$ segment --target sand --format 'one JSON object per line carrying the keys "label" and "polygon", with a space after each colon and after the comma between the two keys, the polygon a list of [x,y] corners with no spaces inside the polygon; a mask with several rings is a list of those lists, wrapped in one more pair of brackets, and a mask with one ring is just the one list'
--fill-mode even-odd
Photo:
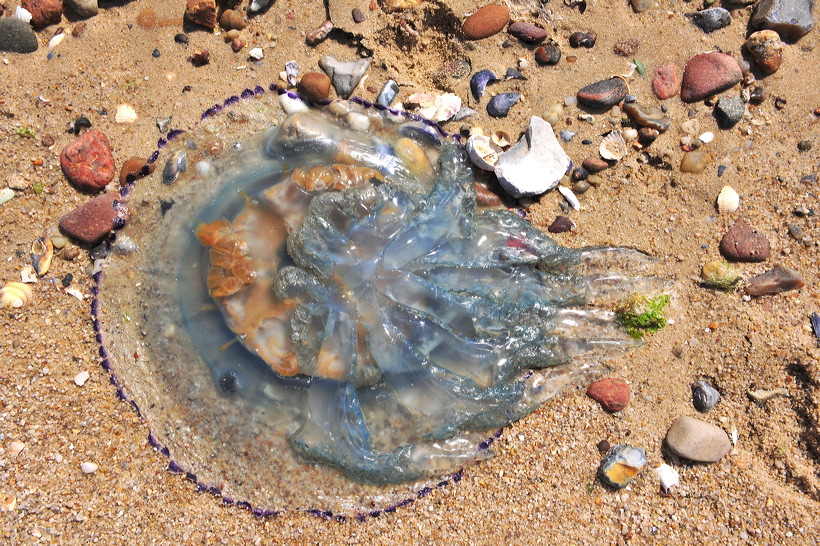
{"label": "sand", "polygon": [[[297,511],[261,519],[204,491],[181,475],[167,471],[168,460],[148,444],[148,430],[128,403],[118,400],[99,359],[90,316],[87,247],[71,262],[58,256],[23,309],[0,311],[0,492],[15,498],[16,508],[1,513],[3,542],[10,543],[416,543],[815,543],[820,534],[819,347],[809,325],[809,313],[820,310],[817,216],[794,216],[797,207],[817,208],[817,185],[799,181],[820,167],[818,34],[816,30],[786,48],[782,69],[762,81],[770,97],[732,130],[720,130],[703,102],[685,106],[677,97],[666,101],[674,125],[648,149],[669,163],[668,169],[641,164],[636,152],[604,174],[604,183],[580,197],[584,210],[570,214],[578,228],[555,237],[563,246],[620,245],[642,249],[659,258],[658,272],[675,281],[668,325],[635,351],[607,364],[633,389],[631,405],[617,414],[605,414],[578,385],[505,431],[493,447],[496,457],[465,470],[463,478],[395,512],[363,521],[332,522]],[[562,47],[565,58],[555,67],[537,67],[530,49],[500,33],[469,48],[452,31],[477,4],[461,0],[423,4],[405,18],[361,4],[370,38],[337,35],[313,48],[304,45],[304,36],[326,19],[322,3],[279,1],[242,32],[248,44],[264,48],[265,58],[258,66],[226,45],[221,35],[182,25],[182,1],[108,1],[79,38],[68,35],[48,59],[46,45],[57,26],[38,32],[41,49],[30,55],[1,54],[0,75],[0,181],[17,189],[15,198],[0,207],[0,281],[18,281],[34,238],[53,232],[59,217],[89,199],[69,185],[59,166],[59,152],[75,138],[66,129],[81,115],[110,138],[118,168],[129,156],[147,157],[160,135],[154,121],[173,116],[172,127],[191,127],[205,109],[244,89],[275,82],[286,61],[296,59],[304,70],[318,70],[318,58],[329,53],[348,60],[369,49],[374,59],[360,95],[371,101],[387,77],[397,79],[404,97],[414,91],[453,91],[468,101],[468,77],[454,78],[453,60],[470,60],[472,72],[485,68],[500,72],[526,58],[526,79],[496,84],[494,91],[522,91],[524,98],[503,121],[488,118],[482,102],[472,123],[490,131],[502,128],[518,138],[529,119],[592,81],[628,72],[628,61],[612,53],[615,42],[636,38],[642,43],[635,56],[650,69],[671,60],[680,68],[697,53],[718,48],[740,59],[750,10],[734,9],[732,25],[707,36],[687,19],[695,4],[664,1],[643,14],[634,14],[626,2],[589,2],[584,14],[555,0],[539,7],[511,3],[516,19],[541,23]],[[713,292],[697,285],[701,265],[717,256],[720,237],[736,218],[744,218],[771,242],[772,254],[766,263],[739,265],[746,278],[781,264],[801,272],[807,286],[798,291],[746,301],[739,292]],[[680,415],[698,416],[691,403],[690,383],[707,378],[724,396],[716,408],[701,418],[738,435],[733,451],[714,465],[690,465],[671,459],[661,445],[670,423]],[[595,479],[599,440],[644,447],[652,467],[668,461],[681,473],[681,483],[666,495],[648,467],[623,491],[608,490]],[[714,131],[713,164],[701,175],[679,173],[681,125],[693,107],[702,131]],[[609,127],[606,115],[596,115],[594,125],[578,120],[579,109],[569,108],[557,128],[580,132],[564,149],[578,163],[594,151],[580,139],[598,140]],[[544,228],[560,213],[560,196],[552,191],[531,204],[528,218]],[[713,201],[726,183],[741,194],[740,210],[732,215],[717,215]],[[593,49],[570,50],[566,38],[575,30],[596,31],[599,40]],[[747,390],[784,388],[790,393],[761,405],[750,401]],[[647,77],[632,76],[629,89],[643,102],[655,103]],[[113,114],[120,103],[132,104],[139,117],[135,124],[116,124]],[[211,63],[195,68],[187,59],[199,47],[211,51]],[[138,15],[152,6],[159,22],[149,29],[137,23]],[[84,301],[64,293],[60,282],[69,272]],[[791,221],[803,228],[808,242],[796,241],[787,230]],[[172,39],[185,28],[191,38],[187,48]],[[80,388],[72,379],[86,369],[91,379]],[[86,476],[79,467],[93,461],[100,469]],[[64,17],[62,26],[70,31],[78,21]],[[812,149],[799,152],[798,141],[809,140]],[[11,454],[15,440],[25,445],[18,455]],[[782,110],[775,107],[776,96],[786,100]]]}

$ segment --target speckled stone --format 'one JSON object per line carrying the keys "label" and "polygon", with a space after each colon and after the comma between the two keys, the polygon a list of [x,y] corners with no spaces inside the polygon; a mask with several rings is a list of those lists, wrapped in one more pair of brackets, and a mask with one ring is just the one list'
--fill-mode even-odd
{"label": "speckled stone", "polygon": [[498,33],[506,26],[510,18],[508,8],[505,6],[492,4],[480,8],[472,14],[466,18],[462,26],[462,30],[465,36],[469,40],[477,40],[486,38]]}
{"label": "speckled stone", "polygon": [[107,192],[78,207],[61,217],[59,221],[59,227],[66,234],[87,244],[94,244],[100,241],[112,231],[120,222],[124,222],[127,217],[127,209],[122,203],[119,192]]}
{"label": "speckled stone", "polygon": [[105,187],[113,178],[115,174],[114,161],[109,142],[106,136],[102,131],[94,129],[87,132],[82,135],[63,149],[60,156],[60,164],[68,180],[79,189],[88,192],[95,192]]}
{"label": "speckled stone", "polygon": [[537,48],[535,52],[535,59],[538,64],[543,65],[555,65],[560,61],[562,53],[558,45],[552,44],[544,45]]}
{"label": "speckled stone", "polygon": [[742,219],[738,219],[722,238],[719,247],[721,254],[730,261],[753,262],[761,262],[767,259],[770,253],[770,247],[769,242],[766,237],[753,231],[751,227]]}
{"label": "speckled stone", "polygon": [[621,78],[614,77],[608,79],[599,81],[586,86],[579,90],[577,94],[578,102],[586,106],[594,108],[608,108],[618,103],[624,99],[628,92],[628,87],[625,81]]}
{"label": "speckled stone", "polygon": [[729,11],[720,7],[712,7],[698,12],[695,16],[695,22],[705,33],[710,33],[723,28],[731,24],[732,18]]}
{"label": "speckled stone", "polygon": [[696,102],[727,90],[742,80],[742,72],[736,60],[729,55],[714,51],[695,56],[687,62],[683,75],[680,96],[684,102]]}
{"label": "speckled stone", "polygon": [[812,15],[814,0],[762,0],[757,6],[750,21],[752,28],[762,28],[774,30],[783,38],[793,41],[797,41],[814,28],[815,22]]}
{"label": "speckled stone", "polygon": [[38,50],[38,41],[35,33],[30,25],[24,21],[15,17],[5,17],[0,19],[0,51],[15,53],[30,53]]}
{"label": "speckled stone", "polygon": [[680,79],[677,66],[671,61],[660,66],[656,67],[652,81],[652,91],[659,100],[665,100],[675,96],[679,93],[680,87]]}
{"label": "speckled stone", "polygon": [[732,447],[731,441],[725,431],[717,426],[688,416],[684,416],[676,419],[671,426],[666,437],[666,443],[669,449],[678,456],[692,461],[709,463],[718,461],[728,453]]}
{"label": "speckled stone", "polygon": [[719,99],[715,105],[714,114],[721,128],[726,129],[731,128],[741,120],[745,111],[745,105],[742,99],[738,96],[724,96]]}
{"label": "speckled stone", "polygon": [[751,34],[747,40],[745,46],[753,58],[755,64],[765,75],[770,75],[776,72],[781,66],[783,59],[783,45],[776,31],[765,29]]}
{"label": "speckled stone", "polygon": [[605,411],[613,413],[623,410],[628,405],[630,398],[630,390],[627,384],[623,379],[617,378],[604,378],[590,384],[586,392],[588,396],[599,403]]}

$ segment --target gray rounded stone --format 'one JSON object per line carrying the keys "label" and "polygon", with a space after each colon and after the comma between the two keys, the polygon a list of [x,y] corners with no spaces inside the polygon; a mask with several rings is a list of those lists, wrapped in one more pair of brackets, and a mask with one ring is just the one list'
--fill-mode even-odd
{"label": "gray rounded stone", "polygon": [[729,437],[720,427],[688,416],[683,416],[675,420],[668,431],[666,438],[666,444],[673,453],[680,457],[698,462],[716,462],[729,453],[732,447]]}
{"label": "gray rounded stone", "polygon": [[719,124],[723,128],[730,128],[739,122],[742,118],[745,111],[745,105],[739,96],[726,96],[720,98],[717,102],[715,107],[714,114]]}
{"label": "gray rounded stone", "polygon": [[30,53],[38,50],[38,40],[30,24],[20,19],[13,17],[0,18],[0,51],[18,53]]}
{"label": "gray rounded stone", "polygon": [[98,0],[64,0],[64,6],[79,17],[83,18],[92,17],[99,13]]}

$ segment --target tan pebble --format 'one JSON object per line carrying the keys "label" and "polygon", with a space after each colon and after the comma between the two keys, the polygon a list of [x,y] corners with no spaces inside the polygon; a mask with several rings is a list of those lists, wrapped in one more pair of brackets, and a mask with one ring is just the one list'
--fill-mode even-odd
{"label": "tan pebble", "polygon": [[777,32],[767,29],[752,33],[747,40],[745,46],[753,58],[756,66],[767,75],[775,73],[781,66],[783,59],[783,45]]}
{"label": "tan pebble", "polygon": [[25,447],[24,442],[18,440],[14,440],[9,446],[8,450],[11,456],[16,457]]}
{"label": "tan pebble", "polygon": [[[230,32],[239,31],[247,27],[248,23],[241,15],[240,13],[234,10],[228,9],[223,12],[219,19],[219,23],[222,28]],[[230,38],[232,40],[239,36],[237,32],[237,36]]]}
{"label": "tan pebble", "polygon": [[680,171],[686,173],[698,174],[704,171],[710,162],[708,151],[700,149],[687,152],[682,159],[680,167]]}

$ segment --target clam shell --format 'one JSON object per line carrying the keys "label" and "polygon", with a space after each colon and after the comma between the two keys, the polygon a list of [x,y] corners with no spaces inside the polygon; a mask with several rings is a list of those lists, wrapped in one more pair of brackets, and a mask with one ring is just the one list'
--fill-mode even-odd
{"label": "clam shell", "polygon": [[460,109],[462,105],[462,99],[453,93],[446,93],[437,97],[434,104],[435,110],[430,119],[435,122],[441,122],[446,121],[453,117]]}
{"label": "clam shell", "polygon": [[505,148],[511,145],[512,141],[512,138],[508,132],[503,130],[497,130],[492,133],[491,139],[493,143],[501,148]]}
{"label": "clam shell", "polygon": [[618,161],[624,157],[627,153],[628,149],[625,141],[620,130],[614,130],[607,135],[602,141],[599,147],[599,153],[603,159]]}
{"label": "clam shell", "polygon": [[731,214],[738,210],[739,206],[739,195],[732,187],[727,185],[722,188],[717,198],[717,207],[720,214]]}
{"label": "clam shell", "polygon": [[484,170],[491,171],[495,171],[495,165],[501,152],[501,148],[492,142],[489,136],[481,134],[475,134],[468,139],[466,145],[467,152],[473,164],[478,167]]}
{"label": "clam shell", "polygon": [[133,107],[127,104],[121,104],[117,106],[117,110],[115,115],[115,119],[116,123],[132,123],[136,121],[137,115]]}
{"label": "clam shell", "polygon": [[27,284],[20,282],[10,282],[1,288],[0,289],[0,308],[21,308],[32,295],[32,290]]}

